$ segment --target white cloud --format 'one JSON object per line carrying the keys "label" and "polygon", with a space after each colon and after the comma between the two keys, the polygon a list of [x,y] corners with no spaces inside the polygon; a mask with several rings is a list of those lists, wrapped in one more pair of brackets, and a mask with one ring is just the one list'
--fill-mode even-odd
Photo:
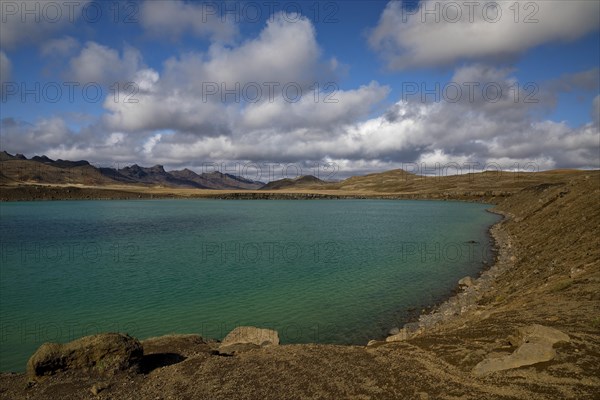
{"label": "white cloud", "polygon": [[155,146],[160,142],[162,135],[160,134],[155,134],[146,140],[142,147],[143,148],[143,152],[147,154],[152,154],[152,152]]}
{"label": "white cloud", "polygon": [[378,103],[385,99],[389,93],[389,87],[381,86],[376,82],[372,82],[355,90],[338,90],[328,93],[309,91],[297,102],[292,102],[282,99],[272,102],[263,102],[251,104],[245,109],[242,117],[241,126],[246,129],[264,129],[269,127],[276,126],[283,130],[302,127],[307,128],[317,128],[324,129],[344,123],[350,123],[368,115],[373,105]]}
{"label": "white cloud", "polygon": [[321,50],[317,42],[315,30],[311,22],[305,17],[292,22],[282,14],[278,14],[268,21],[267,25],[256,38],[248,40],[237,46],[230,47],[214,43],[206,54],[186,54],[179,59],[171,58],[165,64],[165,76],[170,80],[169,84],[185,84],[193,86],[195,90],[202,89],[202,83],[214,82],[220,85],[225,83],[227,88],[233,88],[235,84],[274,82],[284,85],[291,82],[299,83],[304,87],[312,85],[322,72],[318,69],[330,70],[327,65],[318,65]]}
{"label": "white cloud", "polygon": [[[581,0],[551,2],[547,1],[531,2],[524,0],[518,2],[513,0],[494,2],[490,0],[471,2],[474,6],[470,7],[464,2],[447,2],[436,0],[423,0],[417,10],[408,11],[400,1],[390,1],[381,15],[378,25],[370,32],[369,41],[371,47],[380,53],[386,61],[389,68],[397,70],[414,67],[447,65],[462,59],[469,59],[473,60],[517,54],[535,46],[548,42],[573,40],[598,29],[600,25],[600,2]],[[488,5],[498,3],[501,14],[496,14],[496,9]],[[425,10],[439,10],[428,15]],[[519,16],[515,17],[515,9],[519,9]],[[537,22],[526,23],[534,18]]]}
{"label": "white cloud", "polygon": [[61,31],[73,27],[82,14],[82,10],[90,0],[68,2],[49,0],[37,0],[28,2],[2,1],[2,23],[0,23],[0,47],[11,50],[22,44],[31,43],[41,43]]}
{"label": "white cloud", "polygon": [[70,60],[70,70],[69,78],[78,82],[87,83],[94,82],[102,84],[111,84],[115,82],[120,82],[132,79],[135,74],[143,65],[141,53],[134,47],[126,46],[120,56],[117,50],[101,45],[95,42],[87,42],[85,46],[78,55]]}
{"label": "white cloud", "polygon": [[65,36],[61,38],[49,40],[41,45],[41,54],[46,57],[51,56],[65,56],[70,54],[80,46],[78,40],[70,36]]}
{"label": "white cloud", "polygon": [[230,18],[222,19],[219,13],[218,3],[203,2],[198,4],[184,2],[180,0],[160,1],[149,0],[142,3],[140,13],[142,26],[153,35],[175,39],[180,37],[188,32],[196,36],[209,38],[213,41],[230,42],[237,34],[237,27]]}
{"label": "white cloud", "polygon": [[103,106],[110,112],[104,116],[104,121],[110,129],[128,132],[169,129],[175,129],[188,132],[195,132],[199,135],[211,135],[228,126],[228,119],[226,109],[223,104],[216,102],[203,102],[201,93],[188,90],[183,84],[181,87],[165,85],[157,71],[150,69],[137,71],[132,80],[140,90],[132,96],[131,100],[136,102],[126,102],[123,96],[116,103],[113,96],[107,97]]}
{"label": "white cloud", "polygon": [[[320,60],[321,51],[316,40],[314,27],[307,18],[286,18],[281,13],[271,19],[257,37],[232,47],[213,44],[206,54],[191,53],[166,60],[162,73],[152,70],[138,71],[134,78],[140,88],[137,103],[115,102],[107,97],[104,107],[110,112],[104,119],[111,130],[134,131],[173,129],[201,136],[227,135],[252,129],[272,129],[289,130],[297,127],[334,125],[353,120],[368,113],[372,105],[382,100],[390,90],[375,83],[355,90],[338,91],[329,98],[321,92],[334,77],[336,62]],[[294,104],[297,89],[305,96]],[[325,100],[337,100],[337,103],[325,104]],[[314,102],[315,90],[321,97]],[[216,88],[216,93],[209,92],[209,88]],[[281,90],[291,88],[285,95]],[[256,97],[256,103],[247,101]],[[320,91],[314,88],[317,81]],[[233,94],[226,94],[228,90],[233,90]]]}
{"label": "white cloud", "polygon": [[58,117],[47,118],[41,119],[34,124],[18,123],[11,119],[2,119],[2,140],[4,148],[23,153],[32,151],[36,152],[53,148],[69,142],[69,138],[72,133],[68,128],[66,122],[62,119]]}

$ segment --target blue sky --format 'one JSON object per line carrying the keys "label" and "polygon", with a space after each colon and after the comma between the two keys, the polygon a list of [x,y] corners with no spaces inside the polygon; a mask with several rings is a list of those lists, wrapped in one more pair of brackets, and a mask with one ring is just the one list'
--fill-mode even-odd
{"label": "blue sky", "polygon": [[[78,1],[76,6],[60,1],[1,2],[0,75],[2,86],[0,147],[8,152],[68,159],[85,159],[98,164],[163,164],[168,168],[199,168],[206,162],[231,165],[251,162],[305,166],[318,163],[338,165],[340,176],[397,168],[410,164],[478,163],[483,167],[495,164],[507,169],[534,163],[540,168],[599,168],[599,130],[600,3],[588,1],[518,2],[480,2],[471,10],[462,2],[424,1],[407,4],[397,1],[356,1],[201,2],[175,1],[119,2],[118,14],[113,2]],[[92,98],[100,88],[101,97]]]}

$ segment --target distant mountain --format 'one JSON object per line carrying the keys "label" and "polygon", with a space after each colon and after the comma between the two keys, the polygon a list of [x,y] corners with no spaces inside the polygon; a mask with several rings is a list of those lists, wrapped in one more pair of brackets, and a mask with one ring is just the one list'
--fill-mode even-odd
{"label": "distant mountain", "polygon": [[28,161],[25,157],[12,156],[0,152],[0,172],[2,175],[1,183],[34,183],[59,184],[111,185],[115,183],[114,180],[104,177],[97,168],[93,167],[86,161],[79,161],[75,162],[60,160],[54,161],[45,156],[35,157]]}
{"label": "distant mountain", "polygon": [[5,161],[15,159],[15,157],[5,151],[1,151],[3,152],[0,152],[0,161]]}
{"label": "distant mountain", "polygon": [[208,173],[198,174],[188,169],[167,172],[162,165],[156,165],[152,167],[142,167],[136,164],[119,169],[109,168],[96,168],[86,161],[53,160],[46,156],[34,156],[29,160],[20,153],[14,156],[3,150],[0,154],[0,183],[17,183],[21,182],[38,183],[66,184],[101,185],[119,185],[128,184],[135,185],[224,190],[224,189],[253,190],[261,188],[265,183],[227,174],[223,174],[217,171]]}
{"label": "distant mountain", "polygon": [[261,190],[274,190],[287,189],[317,186],[323,185],[328,183],[314,176],[310,175],[307,175],[292,179],[287,178],[275,181],[270,182],[262,187],[261,186]]}
{"label": "distant mountain", "polygon": [[[59,168],[71,168],[90,165],[88,161],[83,160],[77,161],[71,161],[59,159],[57,160],[53,160],[43,154],[42,156],[35,156],[31,158],[31,161],[37,162],[50,165]],[[18,154],[14,156],[10,156],[11,155],[3,151],[3,153],[7,154],[13,159],[24,160],[28,160],[23,154]]]}
{"label": "distant mountain", "polygon": [[83,160],[77,161],[71,161],[59,159],[51,163],[51,165],[60,168],[71,168],[85,166],[90,165],[88,161]]}
{"label": "distant mountain", "polygon": [[120,169],[117,171],[120,175],[133,181],[139,183],[153,185],[157,185],[173,187],[201,188],[205,188],[192,181],[177,178],[165,171],[163,165],[156,165],[149,168],[141,167],[136,164]]}
{"label": "distant mountain", "polygon": [[170,171],[169,173],[173,176],[182,179],[194,182],[203,187],[211,189],[236,189],[255,190],[260,188],[265,185],[263,182],[255,181],[228,174],[224,174],[217,171],[206,173],[198,174],[188,169],[186,169],[179,171]]}
{"label": "distant mountain", "polygon": [[44,155],[41,156],[35,156],[31,158],[31,161],[39,162],[40,163],[51,164],[55,161],[51,159]]}

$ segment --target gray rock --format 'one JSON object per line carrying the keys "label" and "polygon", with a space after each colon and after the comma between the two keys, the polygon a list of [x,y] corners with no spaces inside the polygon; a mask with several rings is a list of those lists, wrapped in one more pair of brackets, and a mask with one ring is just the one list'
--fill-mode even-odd
{"label": "gray rock", "polygon": [[569,336],[558,330],[536,324],[518,329],[516,338],[521,344],[512,354],[500,357],[490,358],[485,359],[476,365],[473,370],[473,374],[479,376],[488,374],[493,372],[516,368],[535,364],[552,360],[556,355],[553,345],[559,342],[570,342]]}
{"label": "gray rock", "polygon": [[220,348],[234,344],[253,344],[261,347],[269,345],[279,345],[279,339],[277,331],[268,329],[264,329],[248,326],[242,326],[234,329],[224,338],[220,346]]}
{"label": "gray rock", "polygon": [[533,324],[528,326],[522,327],[517,330],[517,337],[523,342],[536,340],[540,340],[547,341],[553,345],[560,342],[570,342],[570,337],[566,334],[556,329],[537,324]]}
{"label": "gray rock", "polygon": [[470,277],[468,276],[463,278],[458,281],[459,286],[468,287],[470,287],[474,285],[474,280]]}
{"label": "gray rock", "polygon": [[410,338],[409,334],[405,329],[401,329],[398,334],[386,337],[386,342],[395,342],[404,341]]}
{"label": "gray rock", "polygon": [[390,336],[398,334],[400,331],[401,330],[397,327],[395,327],[391,329],[388,332],[388,336]]}

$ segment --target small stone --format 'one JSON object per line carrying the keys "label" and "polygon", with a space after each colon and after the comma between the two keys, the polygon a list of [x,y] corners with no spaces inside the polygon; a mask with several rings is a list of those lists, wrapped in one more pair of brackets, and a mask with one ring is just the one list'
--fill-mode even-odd
{"label": "small stone", "polygon": [[391,329],[388,332],[388,336],[392,336],[398,334],[400,331],[401,330],[397,327],[395,327]]}
{"label": "small stone", "polygon": [[459,286],[466,287],[470,287],[474,285],[474,280],[470,277],[468,276],[463,278],[458,281]]}
{"label": "small stone", "polygon": [[587,271],[583,268],[573,267],[570,271],[570,278],[574,279],[584,274]]}
{"label": "small stone", "polygon": [[95,384],[90,388],[90,392],[95,396],[97,396],[99,393],[107,388],[107,385],[101,384]]}

